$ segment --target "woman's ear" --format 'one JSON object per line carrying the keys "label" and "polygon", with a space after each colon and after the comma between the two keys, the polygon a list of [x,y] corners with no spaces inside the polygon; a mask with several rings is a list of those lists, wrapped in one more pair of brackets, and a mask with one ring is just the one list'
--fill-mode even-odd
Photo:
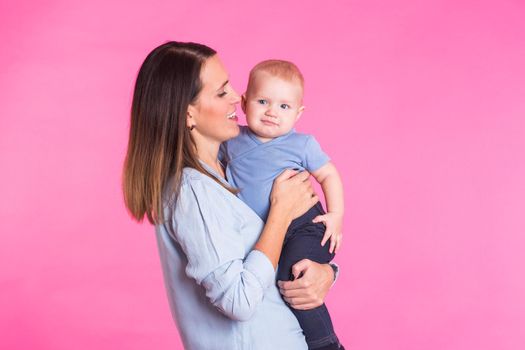
{"label": "woman's ear", "polygon": [[197,116],[198,110],[193,105],[189,105],[188,108],[186,115],[186,124],[189,129],[193,129],[193,126],[194,128],[196,123],[195,118],[196,114]]}

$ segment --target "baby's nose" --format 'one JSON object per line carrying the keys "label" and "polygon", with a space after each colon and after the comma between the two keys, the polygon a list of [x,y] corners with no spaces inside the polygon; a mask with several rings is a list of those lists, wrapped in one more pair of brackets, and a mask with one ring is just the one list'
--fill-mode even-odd
{"label": "baby's nose", "polygon": [[265,115],[273,117],[275,117],[275,114],[272,106],[270,105],[265,112]]}

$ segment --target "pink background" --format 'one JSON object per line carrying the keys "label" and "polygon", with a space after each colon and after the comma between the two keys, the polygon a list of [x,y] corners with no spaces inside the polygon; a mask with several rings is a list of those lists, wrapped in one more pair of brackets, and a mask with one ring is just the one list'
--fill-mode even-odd
{"label": "pink background", "polygon": [[151,49],[168,40],[204,42],[218,50],[238,91],[243,91],[250,66],[265,58],[285,58],[297,62],[306,77],[306,110],[297,129],[315,134],[343,174],[347,206],[344,246],[336,259],[343,273],[327,299],[338,332],[348,350],[525,349],[525,107],[525,3],[517,0],[479,1],[374,1],[270,2],[222,1],[192,2],[66,1],[49,0],[36,2],[4,1],[0,3],[0,108],[0,233],[0,340],[2,349],[181,349],[180,340],[169,311],[152,226],[133,223],[124,209],[120,187],[121,168],[126,147],[132,86],[140,64]]}

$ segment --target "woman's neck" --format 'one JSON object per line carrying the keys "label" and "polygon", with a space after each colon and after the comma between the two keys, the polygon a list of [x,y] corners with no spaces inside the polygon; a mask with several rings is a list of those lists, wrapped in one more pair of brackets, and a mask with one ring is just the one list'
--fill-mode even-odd
{"label": "woman's neck", "polygon": [[225,176],[223,167],[218,158],[219,145],[215,145],[217,146],[212,147],[197,149],[197,154],[199,159],[212,169],[219,175],[224,178]]}

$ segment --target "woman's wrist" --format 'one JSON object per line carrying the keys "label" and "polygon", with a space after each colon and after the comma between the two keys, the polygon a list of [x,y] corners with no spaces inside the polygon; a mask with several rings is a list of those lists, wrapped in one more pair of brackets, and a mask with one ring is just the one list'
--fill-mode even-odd
{"label": "woman's wrist", "polygon": [[259,238],[259,239],[255,245],[254,249],[259,250],[265,254],[273,264],[274,268],[276,268],[278,263],[285,235],[291,221],[287,216],[271,208],[263,230]]}
{"label": "woman's wrist", "polygon": [[285,229],[286,230],[293,220],[294,219],[292,215],[289,210],[287,210],[281,207],[278,202],[274,200],[271,205],[270,208],[267,220],[267,222],[271,219],[278,223],[284,225]]}

